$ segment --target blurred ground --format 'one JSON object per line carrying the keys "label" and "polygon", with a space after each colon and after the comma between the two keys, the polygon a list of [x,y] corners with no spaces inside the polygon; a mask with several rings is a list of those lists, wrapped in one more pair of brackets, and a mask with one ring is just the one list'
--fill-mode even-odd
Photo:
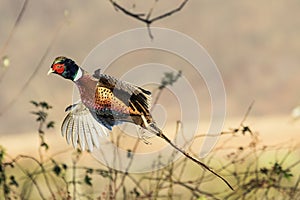
{"label": "blurred ground", "polygon": [[[290,121],[287,121],[285,117],[274,116],[272,117],[267,117],[263,120],[253,117],[249,119],[247,123],[254,133],[258,135],[261,143],[267,146],[276,146],[279,144],[289,145],[290,147],[299,146],[299,140],[300,122],[291,123]],[[19,154],[38,155],[39,138],[37,132],[27,132],[17,136],[13,134],[0,137],[1,143],[12,157]],[[46,141],[50,147],[49,154],[72,149],[71,145],[68,145],[65,139],[56,130],[46,132]],[[139,152],[148,152],[155,151],[156,147],[163,147],[167,144],[158,138],[153,138],[148,140],[153,144],[148,145],[140,143],[141,148]],[[250,141],[249,135],[237,137],[234,142],[230,143],[231,149],[234,149],[240,146],[247,146],[251,140]],[[240,119],[232,119],[226,121],[224,130],[230,130],[239,126]],[[197,140],[193,145],[192,149],[196,152],[199,152],[201,141]],[[215,147],[220,147],[229,136],[221,136]],[[209,122],[203,122],[204,127],[208,126]],[[205,128],[200,128],[201,133],[204,132]],[[167,133],[170,137],[170,133]]]}
{"label": "blurred ground", "polygon": [[[227,118],[225,128],[237,126],[250,103],[255,99],[255,104],[251,114],[251,122],[261,134],[265,141],[279,141],[291,139],[298,141],[299,123],[289,124],[291,110],[299,103],[300,45],[300,12],[300,2],[295,0],[240,1],[236,0],[222,1],[203,1],[191,0],[183,10],[171,17],[157,22],[154,26],[169,28],[185,33],[204,46],[218,66],[224,80],[227,96]],[[5,146],[11,154],[30,151],[36,148],[37,143],[35,131],[36,124],[30,114],[32,107],[28,102],[32,100],[45,100],[55,107],[49,117],[57,122],[57,129],[48,138],[53,141],[53,146],[65,146],[66,144],[59,134],[59,125],[65,115],[64,108],[72,102],[72,84],[56,76],[45,76],[54,58],[58,55],[64,55],[72,57],[80,63],[97,44],[116,33],[130,29],[145,26],[139,22],[115,11],[108,1],[93,0],[89,1],[69,0],[50,2],[31,0],[28,4],[23,16],[4,54],[9,57],[11,64],[7,69],[0,67],[0,75],[6,73],[0,84],[0,136],[1,144]],[[183,70],[183,74],[187,64],[177,59],[168,59],[166,54],[146,53],[136,53],[128,56],[114,62],[110,69],[110,74],[117,74],[119,66],[129,67],[152,61],[169,64]],[[16,1],[0,0],[0,49],[4,44],[21,8],[23,1]],[[209,116],[209,111],[206,107],[209,103],[209,96],[203,84],[193,82],[193,78],[187,71],[187,76],[191,82],[198,90],[197,96],[202,98],[201,104],[206,121]],[[56,40],[52,43],[52,47],[44,62],[21,95],[18,95],[20,90],[37,66],[46,49],[62,23],[66,23],[58,33]],[[16,98],[16,103],[9,107],[6,112],[2,113],[9,103]],[[158,12],[166,8],[164,2]]]}

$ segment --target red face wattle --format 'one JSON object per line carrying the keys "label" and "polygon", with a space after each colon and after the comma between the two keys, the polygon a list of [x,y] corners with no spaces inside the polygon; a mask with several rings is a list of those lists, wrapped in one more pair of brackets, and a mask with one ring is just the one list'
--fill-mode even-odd
{"label": "red face wattle", "polygon": [[53,71],[54,71],[58,74],[62,74],[63,73],[65,69],[64,64],[56,63],[58,64],[54,64],[52,67]]}
{"label": "red face wattle", "polygon": [[72,60],[62,56],[58,57],[57,57],[52,64],[47,74],[50,75],[48,74],[54,73],[59,75],[66,79],[68,79],[74,81],[75,78],[79,69],[79,66]]}

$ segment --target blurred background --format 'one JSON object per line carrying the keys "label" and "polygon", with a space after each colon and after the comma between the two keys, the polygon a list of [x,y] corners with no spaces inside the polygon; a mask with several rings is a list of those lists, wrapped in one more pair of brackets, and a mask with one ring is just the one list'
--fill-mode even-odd
{"label": "blurred background", "polygon": [[[236,1],[238,0],[220,1],[214,0],[206,1],[190,0],[181,11],[171,16],[155,22],[152,26],[168,28],[181,32],[191,37],[203,46],[208,52],[218,67],[223,78],[227,96],[227,115],[224,130],[238,125],[251,102],[256,101],[247,122],[257,130],[266,141],[299,140],[300,122],[294,122],[291,112],[299,104],[300,66],[300,25],[300,2],[295,0]],[[109,1],[90,0],[86,1],[73,0],[53,1],[47,1],[29,0],[23,8],[24,1],[18,0],[12,1],[0,0],[0,51],[2,60],[0,70],[0,141],[12,154],[29,151],[36,148],[36,123],[30,113],[33,107],[29,104],[29,100],[46,101],[55,108],[50,112],[50,118],[57,122],[56,129],[52,131],[49,137],[53,139],[55,145],[59,145],[63,148],[68,146],[59,134],[59,126],[65,115],[64,108],[72,103],[73,84],[57,76],[45,76],[55,57],[61,55],[71,57],[80,64],[92,49],[98,44],[113,35],[134,28],[145,27],[145,24],[130,17],[115,9]],[[185,73],[185,68],[187,64],[175,56],[146,51],[136,52],[124,56],[112,63],[107,73],[118,77],[120,69],[126,69],[143,63],[156,62],[170,65],[182,71],[186,75],[198,92],[197,96],[202,99],[201,104],[205,121],[209,122],[209,109],[205,107],[209,104],[209,96],[203,83],[193,81],[193,74],[189,72]],[[122,4],[134,13],[147,13],[154,3],[129,0]],[[152,15],[158,15],[179,5],[183,1],[159,1],[155,5]]]}

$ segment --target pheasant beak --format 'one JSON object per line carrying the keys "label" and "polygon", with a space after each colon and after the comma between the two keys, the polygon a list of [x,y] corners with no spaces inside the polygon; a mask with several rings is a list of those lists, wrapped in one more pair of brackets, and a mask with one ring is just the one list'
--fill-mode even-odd
{"label": "pheasant beak", "polygon": [[50,68],[47,74],[48,75],[49,75],[55,71],[51,68]]}

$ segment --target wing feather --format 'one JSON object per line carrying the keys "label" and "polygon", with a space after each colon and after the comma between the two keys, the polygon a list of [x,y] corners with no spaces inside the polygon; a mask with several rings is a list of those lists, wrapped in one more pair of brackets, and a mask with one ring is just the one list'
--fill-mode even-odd
{"label": "wing feather", "polygon": [[84,134],[86,134],[84,131],[84,129],[82,123],[82,119],[78,116],[77,115],[78,129],[78,134],[77,134],[79,137],[79,143],[81,147],[81,148],[84,152],[85,148],[85,143],[86,145]]}
{"label": "wing feather", "polygon": [[103,74],[99,74],[101,75],[98,75],[99,79],[98,86],[109,88],[117,98],[121,100],[125,105],[130,106],[135,108],[141,113],[143,113],[147,115],[149,114],[149,110],[151,106],[151,92],[142,88],[138,86],[136,86],[125,81],[120,81],[115,78],[108,75]]}
{"label": "wing feather", "polygon": [[63,136],[67,135],[68,125],[70,123],[70,119],[69,115],[67,115],[64,120],[62,124],[61,131],[62,136],[65,137]]}
{"label": "wing feather", "polygon": [[82,121],[85,134],[84,133],[85,137],[87,146],[90,151],[93,151],[93,144],[91,136],[91,134],[87,121],[87,117],[85,116],[83,116],[83,121]]}
{"label": "wing feather", "polygon": [[73,132],[73,128],[74,120],[71,120],[70,114],[67,115],[68,119],[67,132],[66,137],[67,143],[70,144]]}
{"label": "wing feather", "polygon": [[77,116],[75,114],[74,117],[74,121],[72,129],[72,143],[74,148],[77,148],[78,140],[78,122],[79,120]]}
{"label": "wing feather", "polygon": [[61,132],[62,136],[66,137],[66,140],[68,144],[72,141],[73,148],[77,148],[78,144],[82,150],[88,149],[89,151],[93,151],[94,147],[99,148],[100,145],[99,140],[99,136],[107,135],[108,130],[102,125],[94,119],[88,108],[84,106],[81,102],[79,102],[70,107],[69,112],[65,118],[62,124],[61,128]]}
{"label": "wing feather", "polygon": [[89,125],[87,125],[91,134],[92,139],[93,143],[96,147],[97,148],[99,148],[100,147],[99,142],[97,136],[96,128],[94,126],[91,120],[91,119],[88,118],[88,116],[86,116],[86,120],[88,124]]}

